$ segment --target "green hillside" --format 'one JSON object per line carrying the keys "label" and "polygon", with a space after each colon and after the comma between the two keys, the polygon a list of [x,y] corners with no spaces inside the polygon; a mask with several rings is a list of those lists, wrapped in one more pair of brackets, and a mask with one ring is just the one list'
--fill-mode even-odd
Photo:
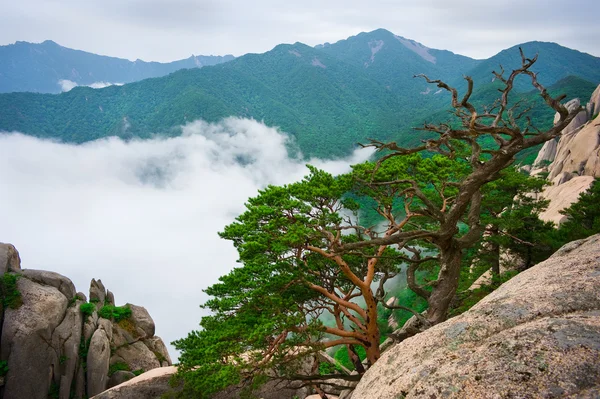
{"label": "green hillside", "polygon": [[177,70],[217,64],[232,60],[234,56],[192,56],[188,58],[168,63],[148,62],[137,60],[133,62],[125,59],[103,56],[63,47],[52,41],[48,40],[40,43],[17,42],[13,44],[0,47],[0,93],[20,92],[61,93],[60,80],[69,80],[81,85],[89,85],[97,82],[128,83],[148,78],[164,76]]}
{"label": "green hillside", "polygon": [[[198,119],[214,122],[229,116],[253,118],[292,134],[306,156],[330,157],[347,155],[358,143],[374,138],[412,144],[422,137],[411,129],[426,120],[437,121],[446,117],[449,96],[412,75],[423,72],[431,77],[458,82],[463,74],[473,75],[479,83],[475,97],[478,103],[488,103],[497,95],[496,86],[499,82],[492,83],[488,70],[493,63],[502,62],[506,70],[520,66],[518,50],[504,51],[488,60],[478,61],[445,51],[429,49],[415,42],[394,35],[384,29],[368,33],[363,33],[340,42],[314,48],[302,44],[280,45],[265,54],[249,54],[226,63],[197,69],[181,70],[164,77],[100,89],[80,87],[59,95],[24,93],[0,94],[0,130],[21,132],[39,137],[50,137],[69,142],[80,143],[111,135],[123,137],[149,137],[154,134],[178,135],[181,124]],[[535,50],[540,53],[539,67],[547,85],[555,84],[562,78],[560,87],[569,97],[580,96],[586,101],[600,77],[593,68],[600,59],[550,43],[535,43],[535,48],[525,44],[526,51]],[[533,115],[545,121],[552,119],[537,102]],[[570,78],[566,80],[560,65],[567,66]],[[557,61],[558,54],[566,59]]]}
{"label": "green hillside", "polygon": [[[549,86],[568,76],[576,76],[591,82],[600,83],[600,58],[561,46],[555,43],[533,41],[511,47],[480,63],[469,73],[473,78],[476,84],[481,84],[492,81],[492,70],[499,71],[501,64],[508,74],[512,68],[519,66],[521,62],[519,48],[522,48],[526,57],[532,58],[538,53],[538,62],[530,69],[538,74],[538,80],[544,85]],[[519,77],[515,86],[519,91],[527,91],[531,89],[530,81],[525,77]]]}

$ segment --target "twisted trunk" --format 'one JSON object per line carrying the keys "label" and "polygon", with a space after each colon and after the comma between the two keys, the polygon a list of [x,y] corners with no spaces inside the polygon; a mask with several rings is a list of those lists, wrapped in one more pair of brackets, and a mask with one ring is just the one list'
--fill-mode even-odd
{"label": "twisted trunk", "polygon": [[444,246],[440,246],[440,253],[439,253],[441,269],[438,275],[438,279],[434,287],[428,300],[429,304],[426,316],[426,319],[433,325],[443,322],[447,319],[448,310],[456,292],[458,287],[462,254],[462,250],[455,239],[450,239],[448,245]]}

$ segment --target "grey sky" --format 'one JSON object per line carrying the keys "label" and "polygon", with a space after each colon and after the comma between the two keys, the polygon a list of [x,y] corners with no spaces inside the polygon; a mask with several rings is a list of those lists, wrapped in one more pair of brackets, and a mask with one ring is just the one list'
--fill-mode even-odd
{"label": "grey sky", "polygon": [[596,22],[600,11],[600,2],[596,0],[507,0],[500,2],[465,0],[422,0],[418,1],[384,0],[361,1],[357,0],[297,1],[256,0],[252,1],[229,0],[5,0],[0,3],[0,44],[9,44],[19,40],[35,42],[51,39],[64,46],[101,54],[133,59],[139,58],[149,61],[169,61],[188,57],[192,54],[217,55],[267,51],[279,43],[292,43],[298,41],[311,45],[340,40],[364,31],[385,28],[399,35],[416,40],[431,48],[445,49],[476,58],[486,58],[510,46],[531,40],[552,41],[600,57],[600,25]]}

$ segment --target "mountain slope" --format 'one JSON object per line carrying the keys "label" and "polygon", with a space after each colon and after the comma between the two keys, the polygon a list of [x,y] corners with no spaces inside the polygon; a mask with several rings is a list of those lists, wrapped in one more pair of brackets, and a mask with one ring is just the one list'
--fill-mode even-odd
{"label": "mountain slope", "polygon": [[415,41],[398,36],[384,29],[379,29],[372,32],[362,33],[336,43],[324,45],[318,48],[322,51],[348,63],[364,69],[366,75],[382,84],[394,93],[405,100],[401,102],[401,106],[409,106],[414,108],[431,107],[439,107],[447,98],[444,93],[436,91],[422,79],[414,78],[414,75],[424,74],[433,79],[449,80],[466,73],[479,64],[479,61],[447,51],[431,49]]}
{"label": "mountain slope", "polygon": [[[499,82],[489,83],[488,69],[500,61],[506,61],[505,51],[489,60],[478,61],[440,50],[433,50],[383,30],[352,36],[344,41],[314,48],[302,44],[280,45],[263,54],[248,54],[229,62],[200,69],[181,70],[168,76],[97,90],[81,87],[59,95],[16,93],[0,95],[0,130],[17,131],[36,136],[57,138],[69,142],[79,143],[111,135],[123,137],[149,137],[155,133],[173,135],[180,134],[179,126],[197,118],[213,122],[229,116],[255,118],[292,134],[305,155],[327,157],[346,155],[358,143],[374,137],[383,141],[393,139],[404,144],[413,144],[423,136],[409,129],[421,124],[425,120],[438,121],[447,117],[442,111],[448,108],[448,94],[412,76],[417,73],[427,73],[432,79],[440,77],[448,81],[460,82],[462,74],[471,74],[480,82],[473,98],[484,104],[497,95],[496,86]],[[539,47],[541,66],[548,65],[547,79],[543,82],[550,86],[560,74],[554,61],[547,61],[559,51],[565,58],[558,64],[571,65],[567,71],[575,77],[563,82],[561,87],[570,98],[574,94],[588,96],[600,79],[592,68],[600,59],[586,55],[581,70],[577,67],[581,53],[554,45]],[[519,57],[517,48],[510,57]],[[507,62],[506,68],[519,66]]]}
{"label": "mountain slope", "polygon": [[174,127],[199,118],[209,121],[216,121],[232,115],[262,120],[295,135],[301,148],[310,155],[331,155],[344,155],[361,139],[379,133],[380,129],[397,129],[402,117],[394,114],[397,107],[396,98],[381,85],[365,76],[357,69],[305,45],[279,45],[268,53],[247,55],[225,64],[200,69],[182,70],[165,77],[146,80],[118,87],[114,86],[103,89],[77,88],[59,95],[20,93],[0,95],[0,130],[16,130],[41,137],[59,137],[67,141],[82,142],[110,135],[148,137],[153,133],[179,134]]}
{"label": "mountain slope", "polygon": [[61,92],[60,80],[68,80],[80,85],[88,85],[99,82],[114,83],[128,83],[148,78],[163,76],[180,69],[187,68],[195,68],[208,65],[212,65],[232,60],[234,56],[191,56],[190,58],[169,63],[147,62],[139,60],[132,62],[128,60],[98,55],[86,52],[63,47],[49,40],[39,44],[23,42],[17,42],[11,45],[0,46],[0,93],[23,91],[46,93],[57,93]]}
{"label": "mountain slope", "polygon": [[[545,86],[551,85],[568,76],[576,76],[594,83],[600,82],[600,58],[561,46],[555,43],[533,41],[521,44],[502,51],[490,58],[483,61],[469,72],[477,85],[492,81],[492,70],[500,71],[500,64],[504,67],[507,76],[511,69],[520,67],[521,61],[519,47],[523,49],[525,56],[532,59],[538,53],[538,60],[531,70],[538,73],[538,80]],[[520,91],[531,89],[530,80],[523,76],[516,83],[515,88]]]}

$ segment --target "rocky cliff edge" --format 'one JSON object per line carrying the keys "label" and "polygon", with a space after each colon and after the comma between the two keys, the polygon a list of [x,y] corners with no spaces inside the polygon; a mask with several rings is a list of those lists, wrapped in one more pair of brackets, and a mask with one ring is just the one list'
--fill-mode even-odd
{"label": "rocky cliff edge", "polygon": [[393,347],[365,374],[352,395],[353,399],[444,398],[559,398],[565,397],[600,398],[600,234],[585,239],[567,244],[549,259],[518,275],[489,295],[467,312],[438,325]]}
{"label": "rocky cliff edge", "polygon": [[130,304],[120,307],[115,306],[114,295],[106,289],[100,280],[91,280],[89,302],[84,294],[76,291],[72,282],[65,276],[49,271],[21,269],[18,251],[12,245],[0,243],[0,273],[2,293],[2,303],[0,310],[0,399],[45,399],[49,397],[63,399],[77,399],[90,397],[146,371],[163,366],[170,366],[171,362],[167,349],[161,338],[154,335],[155,327],[154,322],[145,308]]}

